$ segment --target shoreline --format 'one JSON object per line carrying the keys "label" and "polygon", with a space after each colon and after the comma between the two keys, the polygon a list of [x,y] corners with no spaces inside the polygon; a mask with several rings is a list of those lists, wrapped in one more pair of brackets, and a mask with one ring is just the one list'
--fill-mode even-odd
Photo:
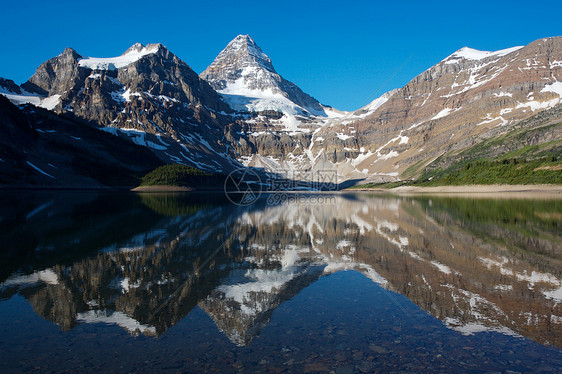
{"label": "shoreline", "polygon": [[194,189],[189,187],[175,186],[157,185],[153,185],[155,186],[141,186],[130,189],[131,192],[192,192],[196,191]]}
{"label": "shoreline", "polygon": [[376,188],[352,189],[348,191],[375,192],[384,192],[403,196],[426,195],[434,195],[457,196],[461,195],[473,197],[513,198],[562,198],[562,185],[465,185],[453,186],[450,185],[446,186],[434,186],[430,187],[410,186],[402,186],[389,189]]}
{"label": "shoreline", "polygon": [[[367,192],[385,194],[391,194],[403,196],[428,195],[459,196],[505,198],[521,197],[530,198],[562,198],[562,185],[449,185],[428,187],[414,186],[402,186],[391,188],[374,187],[370,188],[352,188],[330,191],[261,191],[261,193],[322,194],[342,194],[360,192]],[[0,186],[0,192],[47,191],[100,192],[124,192],[147,193],[170,192],[200,192],[217,193],[224,192],[224,190],[207,188],[202,189],[189,187],[156,185],[154,186],[140,186],[132,188],[123,186],[117,187],[96,186],[82,187],[68,187],[20,186]]]}

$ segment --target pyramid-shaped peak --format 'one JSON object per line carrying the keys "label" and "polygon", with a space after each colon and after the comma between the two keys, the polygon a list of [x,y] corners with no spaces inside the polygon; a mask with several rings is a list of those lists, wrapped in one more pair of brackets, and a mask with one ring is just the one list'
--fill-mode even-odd
{"label": "pyramid-shaped peak", "polygon": [[259,48],[255,42],[251,37],[251,36],[246,34],[246,35],[241,34],[237,36],[229,43],[229,46],[235,47],[239,47],[247,45],[251,45]]}
{"label": "pyramid-shaped peak", "polygon": [[255,49],[265,56],[265,55],[261,49],[251,37],[250,35],[239,35],[231,41],[227,47],[227,49],[229,45],[232,48],[244,48],[249,52],[253,49]]}
{"label": "pyramid-shaped peak", "polygon": [[255,43],[254,41],[249,34],[240,34],[234,38],[233,41],[236,40],[246,41],[248,42]]}
{"label": "pyramid-shaped peak", "polygon": [[72,54],[77,53],[74,49],[70,47],[66,47],[62,53],[63,54]]}
{"label": "pyramid-shaped peak", "polygon": [[253,64],[256,64],[272,72],[275,72],[270,59],[261,49],[249,35],[238,35],[222,50],[215,60],[214,64],[226,61],[234,62],[235,61]]}
{"label": "pyramid-shaped peak", "polygon": [[59,55],[59,57],[72,56],[70,57],[77,59],[82,57],[72,48],[68,47],[66,47],[63,52]]}
{"label": "pyramid-shaped peak", "polygon": [[[249,35],[238,35],[223,49],[207,69],[201,73],[200,77],[208,82],[215,90],[224,95],[231,106],[237,110],[250,111],[250,112],[273,111],[292,114],[297,113],[321,115],[325,115],[322,105],[312,97],[304,93],[293,83],[286,80],[276,72],[269,57],[260,48]],[[252,97],[253,104],[239,104],[248,100],[243,97]],[[240,96],[240,100],[235,98]]]}

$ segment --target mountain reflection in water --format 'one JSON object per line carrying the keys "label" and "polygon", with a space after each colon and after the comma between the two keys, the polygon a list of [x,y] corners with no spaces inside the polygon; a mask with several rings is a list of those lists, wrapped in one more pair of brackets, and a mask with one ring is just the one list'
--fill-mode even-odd
{"label": "mountain reflection in water", "polygon": [[0,297],[4,301],[19,293],[32,305],[35,312],[66,331],[85,323],[117,324],[134,335],[160,336],[198,307],[210,316],[218,328],[235,344],[246,347],[268,325],[276,308],[322,277],[343,270],[355,270],[384,288],[403,295],[452,329],[467,335],[490,330],[505,334],[525,336],[542,344],[562,347],[562,201],[496,200],[450,198],[400,198],[361,194],[323,195],[322,203],[305,203],[312,195],[304,195],[295,202],[271,206],[265,198],[248,207],[233,206],[220,196],[189,194],[109,194],[105,195],[69,193],[65,194],[3,195],[0,199],[0,236],[3,248],[0,278]]}

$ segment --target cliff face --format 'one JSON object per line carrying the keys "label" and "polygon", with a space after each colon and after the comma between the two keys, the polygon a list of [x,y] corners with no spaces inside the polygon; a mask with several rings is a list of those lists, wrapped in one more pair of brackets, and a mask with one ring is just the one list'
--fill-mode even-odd
{"label": "cliff face", "polygon": [[30,92],[34,92],[45,96],[60,95],[66,91],[73,89],[75,85],[80,84],[80,81],[84,79],[86,75],[86,71],[79,71],[78,67],[79,65],[78,60],[82,58],[76,51],[71,48],[66,48],[60,55],[47,61],[38,67],[35,74],[21,87]]}

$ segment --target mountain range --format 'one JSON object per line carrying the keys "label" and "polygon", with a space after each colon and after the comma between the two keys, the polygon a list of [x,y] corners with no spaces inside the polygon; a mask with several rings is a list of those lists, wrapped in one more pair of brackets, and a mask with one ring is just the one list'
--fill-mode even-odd
{"label": "mountain range", "polygon": [[[270,59],[249,35],[239,35],[226,46],[207,69],[199,75],[162,44],[134,44],[120,56],[108,58],[85,57],[70,48],[39,66],[33,76],[20,86],[8,79],[0,78],[0,93],[10,100],[0,100],[0,111],[14,113],[10,122],[4,117],[0,124],[7,135],[0,144],[0,184],[8,185],[64,186],[75,185],[116,185],[101,174],[70,161],[76,149],[91,149],[90,154],[103,154],[104,164],[122,167],[131,177],[159,164],[180,163],[210,172],[226,174],[240,168],[248,168],[277,177],[313,181],[316,171],[336,171],[339,180],[374,182],[415,179],[427,168],[451,159],[488,139],[496,138],[522,128],[535,130],[536,139],[523,139],[515,148],[539,143],[556,152],[560,153],[562,133],[556,125],[562,120],[560,105],[562,101],[562,37],[543,38],[524,46],[489,52],[462,48],[411,80],[406,86],[390,91],[354,112],[344,112],[322,104],[279,74]],[[150,162],[131,168],[110,158],[121,158],[125,148],[144,155],[148,149]],[[96,143],[113,142],[118,138],[129,141],[122,149],[105,148]],[[42,145],[23,150],[17,145],[37,138]],[[66,142],[68,147],[55,149],[42,143]],[[60,130],[58,126],[63,123],[71,130]],[[71,131],[91,134],[84,137]]]}

